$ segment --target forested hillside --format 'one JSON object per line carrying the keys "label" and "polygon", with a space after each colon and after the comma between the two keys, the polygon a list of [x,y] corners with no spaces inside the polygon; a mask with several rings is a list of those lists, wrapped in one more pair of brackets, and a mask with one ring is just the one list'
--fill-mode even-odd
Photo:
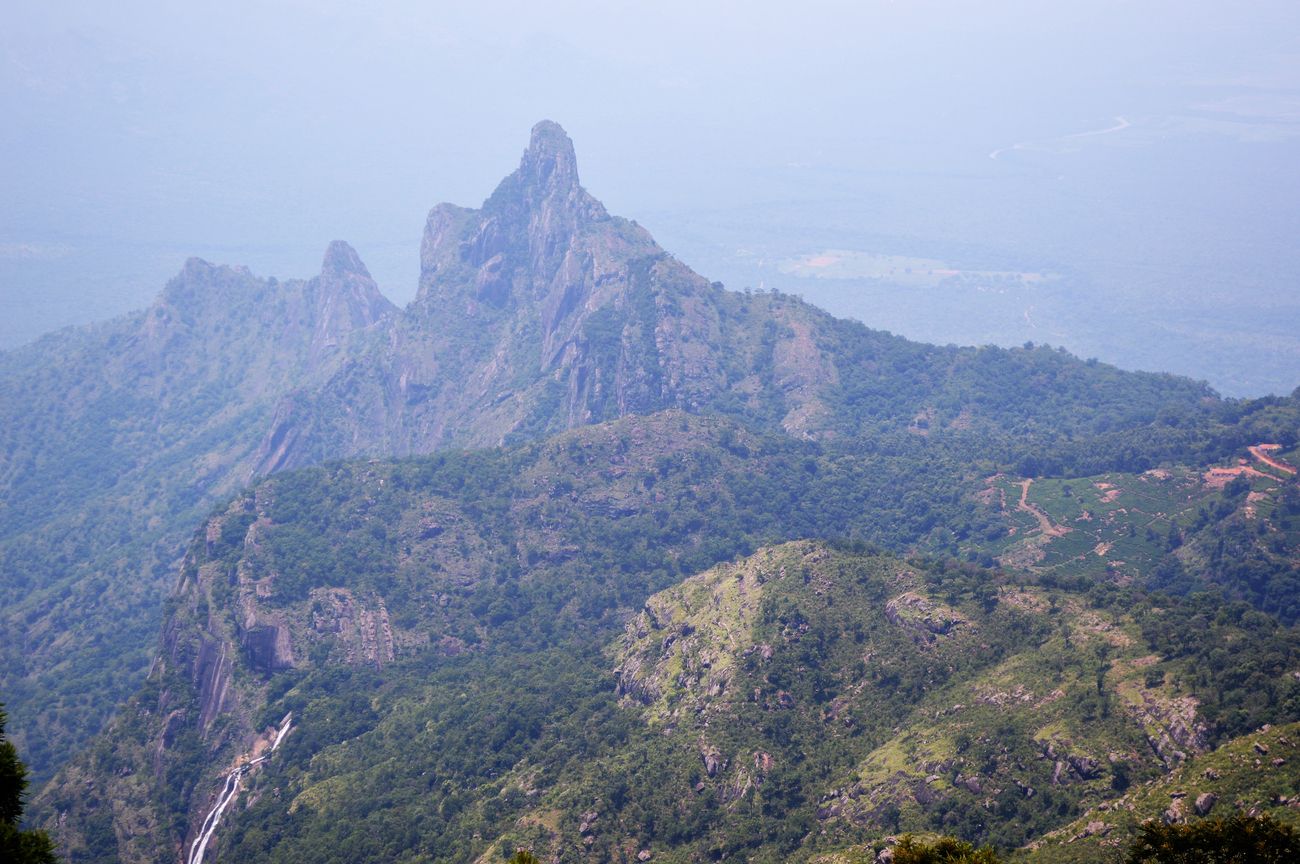
{"label": "forested hillside", "polygon": [[[987,478],[952,459],[918,459],[919,449],[867,456],[748,431],[732,422],[669,412],[574,431],[541,445],[308,469],[265,480],[212,517],[191,545],[155,672],[108,733],[43,792],[39,805],[77,860],[170,860],[195,834],[225,773],[287,714],[295,719],[283,749],[250,776],[252,811],[235,817],[216,847],[236,859],[463,860],[519,842],[615,859],[632,839],[685,857],[726,852],[775,861],[903,830],[946,831],[1012,848],[1260,723],[1300,719],[1300,636],[1272,616],[1209,596],[1156,599],[1144,566],[1118,574],[1099,553],[1053,561],[1058,536],[988,494],[1012,478]],[[1202,483],[1190,506],[1235,508],[1218,521],[1187,529],[1187,546],[1230,519],[1255,520],[1289,544],[1282,479],[1245,514],[1242,494]],[[1154,516],[1123,506],[1094,518],[1159,561],[1178,560],[1165,532],[1138,533]],[[772,550],[670,588],[681,579],[769,544],[804,537],[832,538],[841,550],[811,544]],[[1026,567],[997,566],[1021,538],[1047,551]],[[857,550],[864,541],[931,553],[907,562]],[[1294,546],[1276,573],[1294,575]],[[1077,485],[1105,497],[1103,478]],[[1213,572],[1186,569],[1205,588]]]}
{"label": "forested hillside", "polygon": [[1171,376],[1125,372],[1044,347],[1012,349],[925,346],[835,318],[790,296],[726,291],[680,264],[635,223],[611,215],[580,186],[572,143],[556,123],[535,126],[520,164],[477,210],[439,204],[425,225],[419,296],[400,312],[384,300],[355,253],[342,242],[329,247],[319,276],[307,282],[256,278],[246,270],[191,261],[148,311],[84,331],[67,331],[0,358],[0,421],[6,431],[0,466],[0,584],[17,600],[3,609],[1,685],[35,774],[43,778],[92,734],[145,673],[164,598],[189,532],[207,509],[257,476],[343,457],[412,455],[455,446],[489,446],[538,440],[566,429],[670,408],[731,418],[748,428],[868,454],[907,452],[917,464],[953,459],[1033,475],[1139,471],[1170,461],[1207,462],[1260,442],[1294,444],[1296,430],[1270,401],[1224,402],[1202,384]]}
{"label": "forested hillside", "polygon": [[[539,123],[518,167],[478,209],[435,206],[425,227],[419,297],[404,310],[391,308],[347,244],[331,244],[318,278],[284,283],[193,260],[147,312],[85,332],[62,333],[0,360],[0,580],[5,592],[0,682],[15,738],[44,783],[31,809],[69,861],[495,861],[526,845],[550,861],[781,861],[866,854],[900,832],[945,833],[1029,855],[1072,855],[1073,824],[1117,805],[1145,813],[1154,788],[1264,725],[1300,722],[1300,394],[1238,402],[1185,378],[1123,371],[1040,345],[1012,349],[922,345],[828,315],[788,295],[727,290],[688,270],[635,223],[612,216],[580,186],[571,141],[555,123]],[[1268,781],[1294,797],[1294,772]]]}
{"label": "forested hillside", "polygon": [[257,279],[243,268],[219,267],[194,259],[168,284],[150,310],[84,331],[64,331],[0,358],[0,581],[5,599],[0,614],[0,684],[35,776],[42,777],[94,732],[139,682],[149,662],[162,600],[190,530],[211,506],[247,482],[258,441],[282,396],[306,380],[328,375],[359,337],[392,312],[350,247],[336,243],[327,250],[320,275],[306,282]]}

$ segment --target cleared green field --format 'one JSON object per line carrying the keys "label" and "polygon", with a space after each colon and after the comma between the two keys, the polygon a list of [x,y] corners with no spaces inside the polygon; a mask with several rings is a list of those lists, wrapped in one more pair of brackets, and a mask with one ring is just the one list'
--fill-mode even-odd
{"label": "cleared green field", "polygon": [[[1198,560],[1215,551],[1198,547],[1179,548],[1206,527],[1234,522],[1270,554],[1289,556],[1300,542],[1300,488],[1295,477],[1246,455],[1200,472],[1183,467],[1156,469],[1139,474],[1111,473],[1083,478],[1024,478],[1001,474],[988,479],[983,498],[1007,527],[1003,538],[980,538],[977,547],[994,555],[1003,565],[1071,576],[1106,576],[1125,580],[1146,574],[1176,549],[1181,559]],[[1274,460],[1294,464],[1295,452],[1268,451]]]}

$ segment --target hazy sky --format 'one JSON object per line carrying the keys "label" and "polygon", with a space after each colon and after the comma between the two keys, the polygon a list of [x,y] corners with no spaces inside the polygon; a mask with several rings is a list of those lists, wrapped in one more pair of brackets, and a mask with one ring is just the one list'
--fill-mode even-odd
{"label": "hazy sky", "polygon": [[584,180],[617,211],[664,207],[717,194],[744,196],[747,169],[786,162],[868,163],[981,157],[999,142],[1067,132],[1122,110],[1138,111],[1193,79],[1296,86],[1297,7],[1293,2],[1005,2],[701,3],[697,2],[347,3],[330,2],[104,3],[23,3],[9,10],[0,37],[3,56],[0,189],[7,200],[0,229],[8,239],[58,233],[236,244],[344,236],[366,240],[417,231],[424,210],[441,199],[476,204],[516,159],[530,125],[542,116],[559,120],[578,141]]}
{"label": "hazy sky", "polygon": [[[543,116],[561,122],[577,142],[583,182],[615,212],[655,225],[687,210],[762,208],[767,201],[875,194],[851,178],[866,172],[911,172],[914,176],[991,172],[989,153],[999,147],[1106,127],[1116,115],[1160,119],[1180,110],[1226,140],[1253,134],[1288,143],[1300,122],[1300,3],[1207,0],[1089,0],[1079,3],[940,0],[776,3],[598,2],[351,3],[290,0],[222,3],[62,2],[15,4],[0,31],[0,302],[16,310],[63,302],[71,314],[100,306],[67,301],[72,284],[134,307],[157,291],[157,283],[123,289],[123,279],[156,280],[191,252],[282,276],[311,275],[328,240],[352,240],[395,300],[413,293],[419,233],[428,208],[442,199],[475,206],[516,163],[531,125]],[[61,276],[40,265],[63,258],[80,262]],[[103,256],[103,274],[85,275],[90,249]],[[1265,123],[1213,130],[1246,116]]]}

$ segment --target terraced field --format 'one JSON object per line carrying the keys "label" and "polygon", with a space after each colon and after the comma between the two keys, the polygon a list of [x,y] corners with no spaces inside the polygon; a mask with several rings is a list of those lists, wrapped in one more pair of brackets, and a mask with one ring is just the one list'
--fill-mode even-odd
{"label": "terraced field", "polygon": [[[1151,571],[1165,556],[1181,547],[1183,538],[1213,522],[1231,518],[1245,521],[1264,546],[1277,550],[1294,550],[1300,541],[1300,519],[1295,515],[1296,477],[1286,469],[1296,461],[1296,451],[1251,447],[1248,454],[1202,472],[1184,468],[1154,469],[1140,474],[1112,473],[1077,479],[1031,479],[999,474],[987,479],[983,500],[1004,517],[1008,532],[1002,540],[981,540],[981,547],[991,549],[1001,563],[1042,572],[1056,571],[1073,576],[1106,576],[1123,581]],[[1190,549],[1177,552],[1184,558],[1196,554]]]}

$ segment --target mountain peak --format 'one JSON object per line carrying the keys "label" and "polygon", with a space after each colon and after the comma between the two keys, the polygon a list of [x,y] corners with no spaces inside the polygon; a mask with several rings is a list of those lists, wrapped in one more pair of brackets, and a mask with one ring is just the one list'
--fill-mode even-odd
{"label": "mountain peak", "polygon": [[519,172],[525,184],[534,188],[546,188],[550,191],[568,190],[579,185],[575,150],[571,139],[559,124],[549,120],[543,120],[532,127],[529,145],[522,158]]}
{"label": "mountain peak", "polygon": [[355,249],[344,241],[336,240],[329,244],[324,254],[320,276],[306,285],[307,295],[316,315],[316,331],[312,345],[312,360],[319,360],[327,350],[332,352],[353,332],[367,328],[395,309],[382,294]]}
{"label": "mountain peak", "polygon": [[603,217],[604,209],[580,185],[573,141],[559,124],[549,120],[543,120],[532,127],[529,144],[522,157],[518,169],[503,180],[484,206],[485,211],[495,214],[511,214],[508,218],[526,218],[539,211],[568,214],[566,221]]}
{"label": "mountain peak", "polygon": [[[559,124],[545,119],[534,126],[518,168],[503,179],[479,211],[442,204],[430,211],[421,247],[421,287],[417,299],[458,295],[466,285],[457,279],[445,283],[443,274],[460,274],[465,265],[479,271],[473,283],[475,298],[501,306],[516,290],[516,277],[527,272],[533,299],[548,293],[555,276],[582,234],[610,218],[602,205],[580,186],[573,142]],[[450,288],[452,294],[438,293]]]}
{"label": "mountain peak", "polygon": [[322,268],[322,275],[356,275],[368,280],[371,276],[355,249],[346,242],[341,240],[334,240],[328,246],[323,257]]}

